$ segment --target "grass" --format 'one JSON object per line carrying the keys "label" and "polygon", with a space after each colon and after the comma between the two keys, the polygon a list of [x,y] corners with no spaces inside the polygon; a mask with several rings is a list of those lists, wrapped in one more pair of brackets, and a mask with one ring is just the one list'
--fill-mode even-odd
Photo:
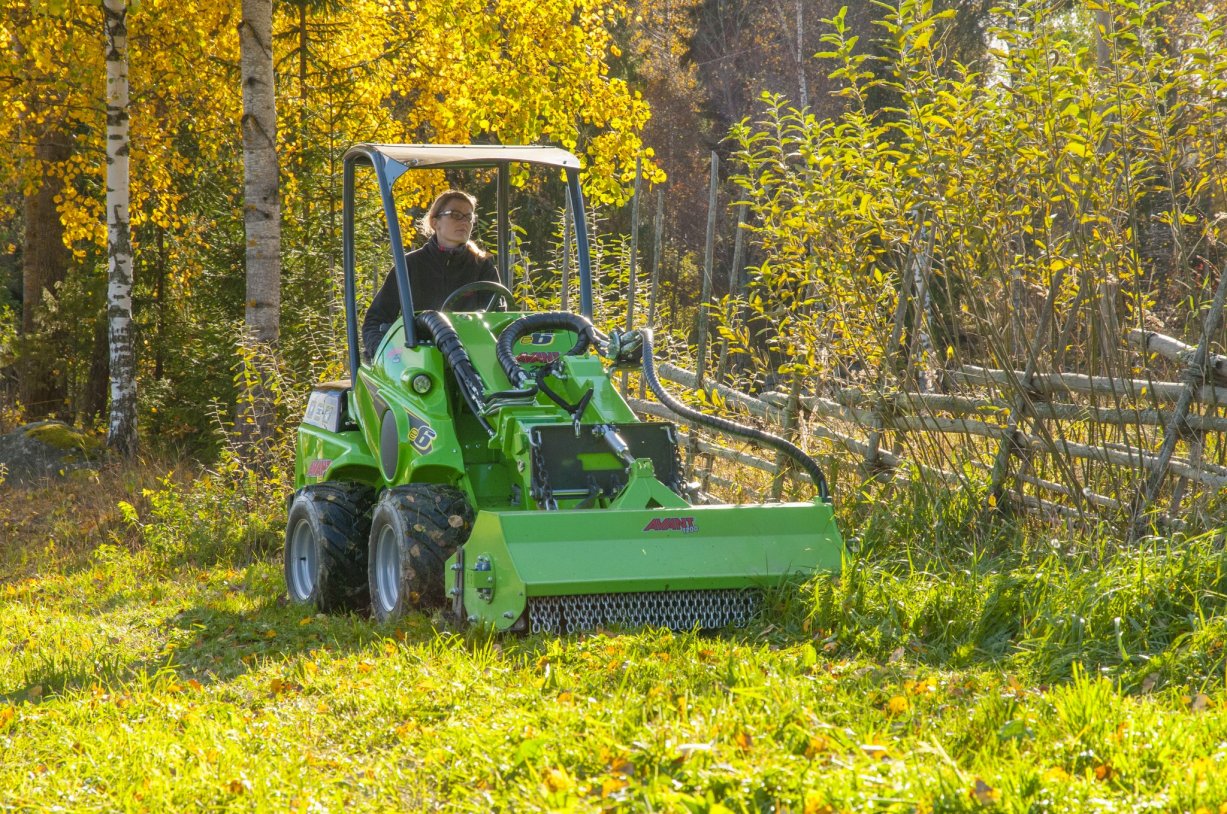
{"label": "grass", "polygon": [[988,523],[957,495],[941,504],[902,493],[887,506],[848,501],[840,515],[859,552],[838,579],[822,578],[772,595],[762,618],[743,630],[703,635],[652,630],[565,637],[493,637],[419,614],[390,627],[352,616],[320,616],[284,602],[277,543],[283,512],[274,482],[223,467],[207,474],[156,464],[107,471],[93,484],[11,493],[50,509],[40,516],[5,514],[0,588],[0,810],[367,810],[786,811],[1218,811],[1227,800],[1227,717],[1224,553],[1218,538],[1153,539],[1130,551],[1103,539],[1053,539],[1051,530]]}

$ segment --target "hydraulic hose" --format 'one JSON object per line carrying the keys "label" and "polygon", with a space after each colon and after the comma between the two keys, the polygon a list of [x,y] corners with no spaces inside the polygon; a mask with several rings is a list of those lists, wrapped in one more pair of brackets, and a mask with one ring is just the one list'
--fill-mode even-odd
{"label": "hydraulic hose", "polygon": [[513,350],[515,343],[526,334],[546,330],[567,330],[578,334],[577,343],[564,355],[578,355],[583,353],[592,345],[600,346],[604,338],[586,317],[568,312],[547,312],[527,315],[516,320],[505,327],[499,337],[496,350],[497,359],[514,388],[522,388],[531,380],[531,376],[516,360]]}
{"label": "hydraulic hose", "polygon": [[708,415],[688,407],[670,395],[665,389],[656,375],[653,358],[652,331],[642,327],[639,331],[643,340],[643,373],[645,382],[662,404],[680,416],[697,424],[701,424],[716,430],[755,440],[779,451],[793,459],[811,478],[821,499],[827,503],[831,502],[827,481],[818,463],[798,447],[785,439],[770,433],[716,416]]}
{"label": "hydraulic hose", "polygon": [[444,358],[446,363],[453,373],[460,388],[461,393],[474,415],[490,435],[494,436],[494,430],[484,418],[485,402],[485,390],[484,385],[460,339],[450,321],[444,314],[434,311],[418,313],[415,323],[420,332],[431,339]]}

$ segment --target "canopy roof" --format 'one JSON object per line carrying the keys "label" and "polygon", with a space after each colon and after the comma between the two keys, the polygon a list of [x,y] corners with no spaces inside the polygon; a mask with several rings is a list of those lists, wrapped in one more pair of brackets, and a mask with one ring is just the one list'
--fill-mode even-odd
{"label": "canopy roof", "polygon": [[376,152],[408,168],[463,166],[493,166],[505,163],[526,163],[572,169],[580,169],[579,160],[571,153],[560,148],[543,146],[487,145],[430,145],[408,144],[360,144],[350,149],[363,153]]}

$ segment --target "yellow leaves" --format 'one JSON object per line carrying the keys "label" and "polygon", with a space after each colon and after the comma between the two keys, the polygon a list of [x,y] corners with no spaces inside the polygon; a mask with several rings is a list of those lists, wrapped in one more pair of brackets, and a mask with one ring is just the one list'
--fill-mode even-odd
{"label": "yellow leaves", "polygon": [[751,735],[743,730],[739,730],[734,736],[734,742],[738,749],[743,752],[748,752],[752,750],[753,746],[753,740]]}
{"label": "yellow leaves", "polygon": [[821,794],[815,790],[806,790],[803,801],[803,814],[834,814],[835,809],[825,802]]}
{"label": "yellow leaves", "polygon": [[575,787],[575,781],[567,772],[565,768],[549,768],[543,775],[542,779],[545,786],[551,793],[565,792],[572,791]]}
{"label": "yellow leaves", "polygon": [[16,716],[16,708],[12,705],[7,705],[0,709],[0,733],[9,729],[12,725]]}
{"label": "yellow leaves", "polygon": [[908,699],[902,696],[897,695],[890,698],[885,705],[885,711],[891,715],[900,715],[908,711],[910,705]]}
{"label": "yellow leaves", "polygon": [[602,799],[608,798],[630,785],[625,778],[618,776],[610,776],[603,779],[601,783],[601,795]]}
{"label": "yellow leaves", "polygon": [[285,679],[279,677],[275,677],[270,681],[269,690],[274,697],[301,691],[301,687]]}
{"label": "yellow leaves", "polygon": [[1070,775],[1062,767],[1056,766],[1049,769],[1042,775],[1042,779],[1048,783],[1059,785],[1066,783],[1070,780]]}

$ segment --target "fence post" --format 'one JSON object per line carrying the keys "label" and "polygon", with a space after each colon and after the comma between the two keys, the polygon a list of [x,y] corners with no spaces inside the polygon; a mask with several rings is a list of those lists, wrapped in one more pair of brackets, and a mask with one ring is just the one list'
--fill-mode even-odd
{"label": "fence post", "polygon": [[[748,205],[743,202],[738,208],[738,213],[734,244],[734,250],[732,264],[730,268],[728,292],[730,301],[741,292],[741,266],[744,242],[744,231],[743,227],[746,221]],[[729,366],[728,357],[729,344],[727,339],[722,339],[717,381],[724,381]],[[730,324],[740,315],[734,313],[734,309],[730,308],[727,318]]]}
{"label": "fence post", "polygon": [[[718,186],[718,155],[713,151],[711,157],[709,200],[705,254],[698,319],[698,343],[696,357],[696,373],[695,390],[704,390],[704,378],[708,341],[707,335],[708,323],[706,306],[711,293],[711,282],[714,253],[714,240]],[[698,434],[696,430],[690,434],[690,442],[688,450],[688,463],[692,476],[698,451]]]}
{"label": "fence post", "polygon": [[910,340],[903,380],[905,386],[912,380],[913,371],[916,371],[916,386],[921,393],[930,392],[932,383],[928,381],[928,370],[924,363],[925,354],[931,357],[934,351],[930,332],[931,314],[931,299],[929,291],[929,280],[932,263],[932,255],[935,238],[934,230],[925,224],[923,212],[921,218],[920,240],[924,243],[922,254],[914,259],[907,273],[912,276],[914,327]]}
{"label": "fence post", "polygon": [[1209,348],[1222,323],[1224,305],[1227,301],[1227,272],[1220,272],[1220,277],[1211,309],[1205,320],[1200,340],[1184,375],[1184,385],[1172,414],[1164,430],[1164,441],[1153,469],[1146,482],[1134,513],[1134,532],[1138,532],[1142,515],[1158,495],[1179,438],[1188,429],[1187,415],[1195,394],[1204,382]]}
{"label": "fence post", "polygon": [[[664,192],[663,188],[657,187],[657,202],[654,223],[654,238],[653,261],[650,284],[647,322],[648,326],[654,330],[657,323],[657,302],[663,244]],[[646,384],[641,377],[639,393],[640,400],[646,397]]]}
{"label": "fence post", "polygon": [[696,389],[703,389],[708,349],[708,320],[707,305],[711,295],[714,254],[715,231],[719,173],[719,158],[713,150],[711,157],[709,204],[703,273],[698,318],[698,338],[696,372]]}
{"label": "fence post", "polygon": [[[797,425],[800,409],[800,396],[802,388],[802,377],[793,371],[789,395],[786,405],[782,430],[782,436],[790,440]],[[783,453],[777,453],[775,462],[776,468],[772,478],[770,493],[772,500],[780,500],[783,493],[785,471],[791,459]]]}
{"label": "fence post", "polygon": [[[898,297],[892,323],[892,332],[887,345],[879,378],[879,397],[872,409],[872,420],[864,463],[867,474],[872,474],[880,464],[880,448],[884,426],[884,420],[882,414],[882,402],[887,382],[888,372],[896,363],[895,357],[900,352],[907,311],[911,300],[911,291],[915,276],[912,271],[915,261],[914,246],[924,232],[920,231],[909,244],[907,254],[904,260]],[[907,364],[905,360],[905,378]]]}
{"label": "fence post", "polygon": [[568,195],[565,202],[563,222],[563,253],[561,275],[560,310],[567,313],[570,309],[570,279],[571,239],[573,215],[571,205],[570,196]]}
{"label": "fence post", "polygon": [[989,500],[998,506],[1002,502],[1004,481],[1008,475],[1009,459],[1017,444],[1016,438],[1021,414],[1028,409],[1030,402],[1028,391],[1032,377],[1035,373],[1040,349],[1051,322],[1056,297],[1064,276],[1064,268],[1053,273],[1048,293],[1040,317],[1040,321],[1030,348],[1022,381],[1015,383],[1016,392],[994,461],[990,479]]}
{"label": "fence post", "polygon": [[[639,220],[639,204],[641,184],[641,156],[636,156],[635,177],[632,194],[631,209],[631,230],[629,254],[626,331],[632,330],[634,325],[637,288],[637,263]],[[629,372],[623,371],[621,384],[623,397],[627,396]]]}

